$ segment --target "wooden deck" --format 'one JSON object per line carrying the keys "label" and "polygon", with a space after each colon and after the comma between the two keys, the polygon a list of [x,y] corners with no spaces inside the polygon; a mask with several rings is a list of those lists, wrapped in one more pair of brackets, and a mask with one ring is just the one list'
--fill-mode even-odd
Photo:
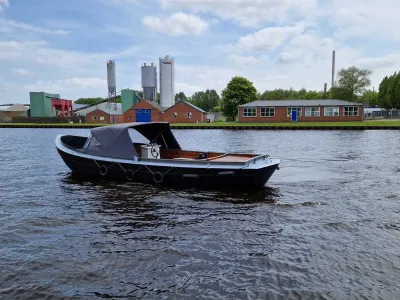
{"label": "wooden deck", "polygon": [[240,155],[241,156],[235,155],[226,155],[221,157],[208,159],[209,161],[218,162],[244,162],[249,160],[252,158],[254,158],[254,156],[250,156]]}

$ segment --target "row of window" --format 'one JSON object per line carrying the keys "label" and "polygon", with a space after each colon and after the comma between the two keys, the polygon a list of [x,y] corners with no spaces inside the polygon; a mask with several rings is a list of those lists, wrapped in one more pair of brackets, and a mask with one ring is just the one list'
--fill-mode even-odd
{"label": "row of window", "polygon": [[[99,119],[101,121],[105,120],[104,119],[104,116],[100,116]],[[97,118],[98,117],[94,116],[93,115],[92,120],[97,120]]]}
{"label": "row of window", "polygon": [[[185,113],[186,118],[192,118],[192,113],[190,112],[186,112],[188,113]],[[177,118],[178,113],[176,112],[174,112],[173,115],[174,118]]]}
{"label": "row of window", "polygon": [[[343,116],[359,116],[359,106],[345,106],[343,112]],[[275,117],[275,107],[260,107],[260,117]],[[305,117],[320,117],[320,107],[305,107]],[[243,117],[257,117],[257,107],[245,107],[243,110]],[[339,107],[324,107],[324,116],[339,116]],[[296,111],[298,118],[302,116],[302,107],[291,107],[287,109],[287,117],[291,117],[293,111]]]}
{"label": "row of window", "polygon": [[[192,118],[192,113],[190,112],[186,113],[185,112],[185,116],[188,118]],[[144,110],[145,115],[146,114],[148,114],[151,112],[148,110]],[[177,118],[177,112],[174,112],[173,115],[174,118]],[[140,113],[138,114],[142,113],[142,110],[137,110],[137,113]]]}

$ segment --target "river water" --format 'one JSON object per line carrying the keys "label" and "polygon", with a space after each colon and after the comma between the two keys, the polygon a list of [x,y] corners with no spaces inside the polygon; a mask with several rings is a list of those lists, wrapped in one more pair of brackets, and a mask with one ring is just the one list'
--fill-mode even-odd
{"label": "river water", "polygon": [[175,134],[182,147],[188,149],[266,153],[283,160],[279,168],[262,191],[246,192],[181,191],[137,184],[109,183],[98,181],[77,182],[56,152],[54,140],[57,133],[88,134],[87,129],[0,129],[0,299],[59,299],[104,297],[132,299],[400,299],[400,131],[264,131],[174,130]]}

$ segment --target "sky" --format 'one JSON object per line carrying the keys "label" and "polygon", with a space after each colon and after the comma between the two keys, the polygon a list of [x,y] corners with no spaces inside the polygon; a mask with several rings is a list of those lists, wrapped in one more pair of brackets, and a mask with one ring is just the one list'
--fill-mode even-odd
{"label": "sky", "polygon": [[143,63],[158,63],[161,56],[170,55],[175,58],[175,93],[183,91],[188,97],[197,91],[215,89],[219,94],[234,76],[243,76],[249,79],[260,93],[277,88],[322,90],[325,82],[330,88],[332,51],[336,50],[336,70],[353,65],[372,70],[372,86],[377,90],[383,77],[400,70],[400,19],[398,15],[400,1],[392,0],[146,0],[0,0],[0,104],[11,103],[29,104],[29,92],[42,91],[59,94],[62,98],[74,100],[83,97],[107,97],[107,79],[106,62],[111,59],[116,61],[117,89],[130,88],[141,90],[140,67]]}

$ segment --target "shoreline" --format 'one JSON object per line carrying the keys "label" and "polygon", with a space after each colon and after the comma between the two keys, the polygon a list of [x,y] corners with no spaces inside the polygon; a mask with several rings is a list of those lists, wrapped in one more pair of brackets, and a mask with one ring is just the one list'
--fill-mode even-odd
{"label": "shoreline", "polygon": [[[400,120],[391,121],[375,121],[353,122],[338,122],[335,124],[334,122],[318,123],[268,123],[254,123],[256,124],[246,123],[220,122],[221,123],[185,124],[170,124],[171,129],[203,129],[245,130],[400,130]],[[25,123],[0,123],[0,128],[44,128],[85,129],[89,129],[101,126],[111,125],[109,124],[67,124],[69,123],[51,124]]]}

